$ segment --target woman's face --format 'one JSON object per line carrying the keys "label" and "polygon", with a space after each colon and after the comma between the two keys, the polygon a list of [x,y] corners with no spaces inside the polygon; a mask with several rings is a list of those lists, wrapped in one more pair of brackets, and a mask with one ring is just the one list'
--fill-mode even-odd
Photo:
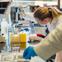
{"label": "woman's face", "polygon": [[36,19],[39,24],[47,24],[49,22],[50,18],[46,18],[42,20],[39,20],[37,17]]}

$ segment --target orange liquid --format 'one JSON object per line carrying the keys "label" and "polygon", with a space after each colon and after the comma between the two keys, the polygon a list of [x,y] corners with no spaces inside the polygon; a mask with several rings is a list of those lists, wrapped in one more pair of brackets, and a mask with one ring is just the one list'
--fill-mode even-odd
{"label": "orange liquid", "polygon": [[21,33],[19,34],[11,34],[10,37],[11,42],[11,46],[15,46],[15,47],[19,46],[21,50],[22,49],[26,48],[26,33]]}
{"label": "orange liquid", "polygon": [[26,47],[26,42],[21,42],[20,47],[21,49],[25,49]]}
{"label": "orange liquid", "polygon": [[20,48],[22,49],[26,48],[26,33],[20,33],[19,36],[19,40],[21,43]]}
{"label": "orange liquid", "polygon": [[19,37],[20,42],[26,42],[26,33],[21,33],[20,32]]}

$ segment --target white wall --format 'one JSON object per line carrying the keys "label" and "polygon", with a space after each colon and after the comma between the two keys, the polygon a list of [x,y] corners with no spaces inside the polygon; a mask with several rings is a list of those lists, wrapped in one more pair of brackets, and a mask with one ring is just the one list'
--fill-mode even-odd
{"label": "white wall", "polygon": [[58,2],[56,1],[35,1],[35,5],[38,5],[43,6],[44,4],[49,6],[50,4],[50,6],[53,5],[58,5]]}
{"label": "white wall", "polygon": [[12,0],[15,1],[59,1],[57,0]]}
{"label": "white wall", "polygon": [[10,1],[12,0],[0,0],[0,2],[5,2]]}

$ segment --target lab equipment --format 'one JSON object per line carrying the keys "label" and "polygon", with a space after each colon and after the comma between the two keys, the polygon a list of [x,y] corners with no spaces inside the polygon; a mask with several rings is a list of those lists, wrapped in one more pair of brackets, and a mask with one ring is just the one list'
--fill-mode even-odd
{"label": "lab equipment", "polygon": [[19,36],[20,38],[20,42],[26,42],[26,33],[20,33]]}
{"label": "lab equipment", "polygon": [[3,50],[5,46],[5,36],[4,38],[1,34],[0,37],[0,53],[2,49]]}
{"label": "lab equipment", "polygon": [[37,56],[37,55],[34,50],[33,47],[29,46],[31,47],[29,47],[26,49],[25,50],[23,54],[23,58],[27,59],[31,59],[31,57]]}
{"label": "lab equipment", "polygon": [[46,30],[45,32],[46,28],[44,24],[43,25],[41,24],[42,25],[36,24],[34,24],[34,32],[37,34],[43,34],[41,35],[46,36]]}
{"label": "lab equipment", "polygon": [[13,51],[19,50],[17,51],[19,51],[26,48],[26,44],[27,38],[26,40],[27,36],[26,33],[22,32],[24,33],[21,32],[16,34],[12,33],[11,33],[10,37],[11,49]]}
{"label": "lab equipment", "polygon": [[47,37],[42,34],[37,34],[38,37],[46,38],[44,37]]}
{"label": "lab equipment", "polygon": [[28,41],[28,43],[35,45],[41,42],[40,40],[46,37],[47,36],[45,36],[42,34],[35,34],[35,36],[32,35]]}
{"label": "lab equipment", "polygon": [[34,45],[39,43],[41,41],[37,40],[31,40],[27,42],[33,44],[34,44]]}
{"label": "lab equipment", "polygon": [[24,49],[25,47],[26,49],[26,44],[27,38],[26,40],[27,36],[26,33],[20,33],[19,35],[19,39],[21,43],[20,48]]}
{"label": "lab equipment", "polygon": [[8,26],[6,38],[6,49],[7,51],[11,51],[10,42],[10,35],[11,29],[9,23]]}
{"label": "lab equipment", "polygon": [[19,51],[21,52],[8,52],[0,53],[0,62],[30,62],[30,60],[24,59],[22,53],[23,55],[23,51]]}
{"label": "lab equipment", "polygon": [[10,36],[10,42],[11,46],[10,44],[11,48],[11,51],[20,51],[20,46],[21,44],[19,40],[19,34],[11,33]]}
{"label": "lab equipment", "polygon": [[1,35],[2,33],[5,37],[7,35],[8,25],[8,21],[7,23],[6,18],[3,18],[1,22]]}
{"label": "lab equipment", "polygon": [[12,43],[18,42],[19,40],[19,38],[18,34],[11,34],[10,37]]}

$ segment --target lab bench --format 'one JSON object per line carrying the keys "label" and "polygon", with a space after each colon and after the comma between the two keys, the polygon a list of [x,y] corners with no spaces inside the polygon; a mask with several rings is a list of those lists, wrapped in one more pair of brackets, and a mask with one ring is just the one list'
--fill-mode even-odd
{"label": "lab bench", "polygon": [[0,53],[0,62],[46,62],[44,60],[38,57],[34,57],[30,60],[28,59],[24,59],[23,56],[23,50],[19,51],[21,52],[6,52]]}

